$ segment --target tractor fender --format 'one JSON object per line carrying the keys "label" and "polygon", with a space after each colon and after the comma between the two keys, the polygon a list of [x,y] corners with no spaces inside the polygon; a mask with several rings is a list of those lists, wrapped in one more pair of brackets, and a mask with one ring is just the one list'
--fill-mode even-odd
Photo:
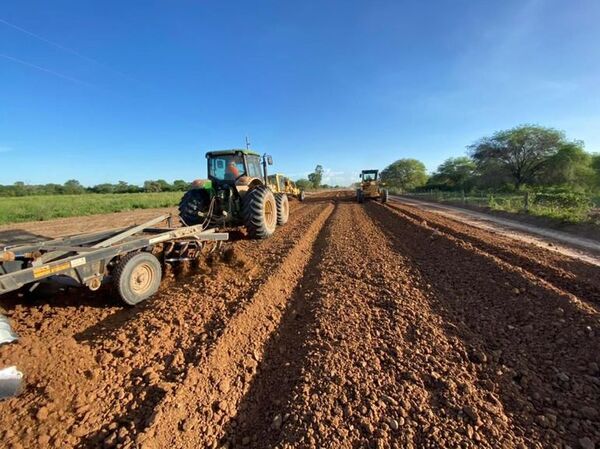
{"label": "tractor fender", "polygon": [[235,185],[238,192],[242,195],[260,185],[263,185],[263,181],[259,178],[254,178],[246,176],[242,176],[236,181]]}

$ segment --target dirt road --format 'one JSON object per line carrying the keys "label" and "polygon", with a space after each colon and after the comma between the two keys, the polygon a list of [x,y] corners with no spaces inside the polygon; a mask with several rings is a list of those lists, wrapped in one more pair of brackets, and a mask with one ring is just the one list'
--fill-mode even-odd
{"label": "dirt road", "polygon": [[600,240],[587,238],[564,232],[504,218],[489,214],[446,204],[433,203],[403,196],[391,195],[390,201],[416,207],[425,212],[432,212],[469,224],[474,227],[504,234],[525,242],[558,252],[565,255],[592,263],[600,266]]}
{"label": "dirt road", "polygon": [[456,448],[592,448],[600,443],[600,267],[406,205],[356,204],[349,193],[335,192],[294,204],[290,222],[267,241],[236,241],[226,260],[215,259],[198,273],[172,274],[156,297],[138,308],[124,308],[105,293],[65,292],[32,298],[11,297],[1,300],[22,340],[17,345],[0,347],[0,365],[16,364],[27,373],[27,388],[19,397],[0,403],[0,439],[7,447],[234,448]]}

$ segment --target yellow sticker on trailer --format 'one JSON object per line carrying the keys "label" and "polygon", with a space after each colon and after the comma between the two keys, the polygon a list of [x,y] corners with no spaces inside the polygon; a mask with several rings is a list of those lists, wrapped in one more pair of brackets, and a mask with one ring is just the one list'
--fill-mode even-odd
{"label": "yellow sticker on trailer", "polygon": [[64,263],[52,266],[51,265],[47,265],[35,268],[34,267],[33,274],[34,278],[39,278],[46,277],[64,270],[71,268],[69,261]]}

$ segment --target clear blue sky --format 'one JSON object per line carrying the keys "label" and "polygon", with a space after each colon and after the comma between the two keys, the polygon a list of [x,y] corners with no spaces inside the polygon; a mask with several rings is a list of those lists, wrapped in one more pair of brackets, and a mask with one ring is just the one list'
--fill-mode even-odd
{"label": "clear blue sky", "polygon": [[210,0],[140,1],[22,0],[4,3],[0,11],[0,184],[20,180],[32,183],[61,182],[74,177],[86,185],[123,180],[139,184],[146,179],[193,179],[205,175],[204,151],[242,146],[248,134],[255,150],[273,154],[276,169],[299,178],[321,163],[327,170],[326,182],[345,184],[355,181],[361,167],[382,167],[403,156],[421,159],[431,171],[447,157],[464,154],[466,145],[493,131],[527,122],[562,128],[570,138],[584,139],[588,150],[600,152],[600,2],[596,0],[564,1],[555,0],[325,1],[214,1]]}

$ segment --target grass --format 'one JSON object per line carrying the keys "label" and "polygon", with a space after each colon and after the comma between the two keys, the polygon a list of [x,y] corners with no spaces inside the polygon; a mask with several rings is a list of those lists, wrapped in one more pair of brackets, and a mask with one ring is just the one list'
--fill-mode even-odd
{"label": "grass", "polygon": [[12,197],[0,197],[0,224],[4,224],[31,221],[41,221],[58,218],[99,214],[142,209],[169,207],[177,205],[182,196],[182,192],[163,192],[159,193],[106,194],[58,195]]}

